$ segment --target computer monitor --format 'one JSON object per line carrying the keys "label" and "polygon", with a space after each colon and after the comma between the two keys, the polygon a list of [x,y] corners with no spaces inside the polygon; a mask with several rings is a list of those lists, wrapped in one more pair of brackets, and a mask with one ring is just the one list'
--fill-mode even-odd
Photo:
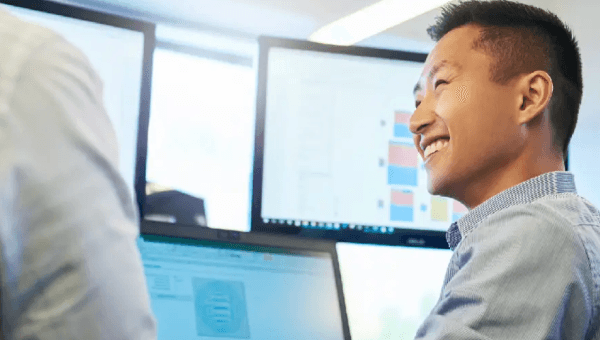
{"label": "computer monitor", "polygon": [[146,144],[150,96],[150,87],[152,67],[152,58],[155,36],[155,25],[149,23],[44,0],[21,1],[17,0],[0,0],[0,6],[21,19],[52,29],[84,53],[103,82],[103,104],[115,130],[119,147],[119,170],[129,187],[131,192],[139,198],[143,198],[143,185],[136,184],[145,172],[145,149],[139,152],[142,156],[138,161],[138,144],[144,149]]}
{"label": "computer monitor", "polygon": [[350,339],[336,251],[335,242],[294,237],[214,229],[144,220],[142,224],[141,237],[138,243],[147,280],[152,309],[158,321],[158,340],[201,339],[213,338],[277,340],[284,339],[311,340],[346,340]]}
{"label": "computer monitor", "polygon": [[[147,182],[147,194],[144,209],[143,219],[231,230],[246,231],[250,230],[250,182],[252,171],[255,82],[256,74],[252,66],[253,56],[244,57],[230,54],[227,58],[207,52],[181,49],[160,43],[154,54],[153,95],[148,135],[146,178]],[[243,64],[237,62],[235,58],[245,60]],[[215,38],[215,44],[222,42]]]}
{"label": "computer monitor", "polygon": [[427,179],[424,164],[416,150],[408,124],[415,106],[413,88],[421,73],[427,55],[423,54],[359,47],[342,47],[288,39],[260,37],[259,65],[251,231],[287,232],[316,237],[331,238],[341,241],[448,248],[444,234],[451,223],[466,213],[466,207],[451,199],[430,195],[427,191]]}
{"label": "computer monitor", "polygon": [[352,340],[414,339],[418,329],[429,315],[441,296],[443,283],[452,252],[448,249],[361,244],[340,242],[336,244],[346,300],[346,306]]}

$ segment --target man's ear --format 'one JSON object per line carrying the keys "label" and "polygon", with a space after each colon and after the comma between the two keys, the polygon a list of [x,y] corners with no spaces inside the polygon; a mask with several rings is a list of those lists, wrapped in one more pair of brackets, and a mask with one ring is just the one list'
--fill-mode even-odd
{"label": "man's ear", "polygon": [[523,77],[518,83],[518,93],[520,100],[520,105],[518,115],[518,121],[519,125],[526,124],[530,122],[541,115],[549,104],[553,91],[553,83],[551,78],[547,72],[543,71],[535,71]]}

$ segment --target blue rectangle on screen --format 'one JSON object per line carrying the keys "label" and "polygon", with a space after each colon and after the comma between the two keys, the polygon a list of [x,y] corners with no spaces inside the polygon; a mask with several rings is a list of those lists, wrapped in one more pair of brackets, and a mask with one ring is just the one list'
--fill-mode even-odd
{"label": "blue rectangle on screen", "polygon": [[390,219],[391,221],[395,221],[412,222],[413,220],[413,208],[410,206],[403,206],[391,205],[390,212]]}
{"label": "blue rectangle on screen", "polygon": [[455,222],[463,216],[465,215],[463,214],[458,214],[454,213],[452,216],[452,221]]}
{"label": "blue rectangle on screen", "polygon": [[388,168],[388,185],[402,185],[417,186],[417,168],[408,167],[404,167],[389,165]]}
{"label": "blue rectangle on screen", "polygon": [[409,129],[408,125],[404,124],[395,124],[394,127],[394,137],[400,138],[399,137],[409,138],[413,139],[413,136]]}

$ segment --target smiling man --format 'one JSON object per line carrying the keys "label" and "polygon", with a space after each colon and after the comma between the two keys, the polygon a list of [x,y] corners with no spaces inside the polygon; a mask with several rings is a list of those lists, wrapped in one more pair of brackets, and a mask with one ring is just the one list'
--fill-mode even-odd
{"label": "smiling man", "polygon": [[507,1],[470,1],[446,6],[437,21],[427,32],[438,43],[427,58],[423,72],[415,88],[416,109],[409,122],[416,146],[424,160],[428,176],[428,188],[431,194],[454,198],[467,206],[470,212],[448,228],[447,239],[453,254],[438,303],[418,331],[416,339],[579,339],[600,340],[600,213],[592,204],[577,195],[573,175],[564,169],[564,158],[575,127],[582,96],[581,60],[577,44],[570,30],[553,14],[534,7]]}

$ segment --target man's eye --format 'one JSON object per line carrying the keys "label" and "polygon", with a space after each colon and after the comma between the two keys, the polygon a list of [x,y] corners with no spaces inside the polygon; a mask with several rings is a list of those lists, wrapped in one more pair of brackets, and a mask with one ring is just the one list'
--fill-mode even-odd
{"label": "man's eye", "polygon": [[448,82],[442,79],[440,79],[436,81],[434,88],[437,89],[438,86],[444,84],[448,84]]}
{"label": "man's eye", "polygon": [[420,105],[421,101],[416,101],[415,106],[417,109],[419,105]]}

